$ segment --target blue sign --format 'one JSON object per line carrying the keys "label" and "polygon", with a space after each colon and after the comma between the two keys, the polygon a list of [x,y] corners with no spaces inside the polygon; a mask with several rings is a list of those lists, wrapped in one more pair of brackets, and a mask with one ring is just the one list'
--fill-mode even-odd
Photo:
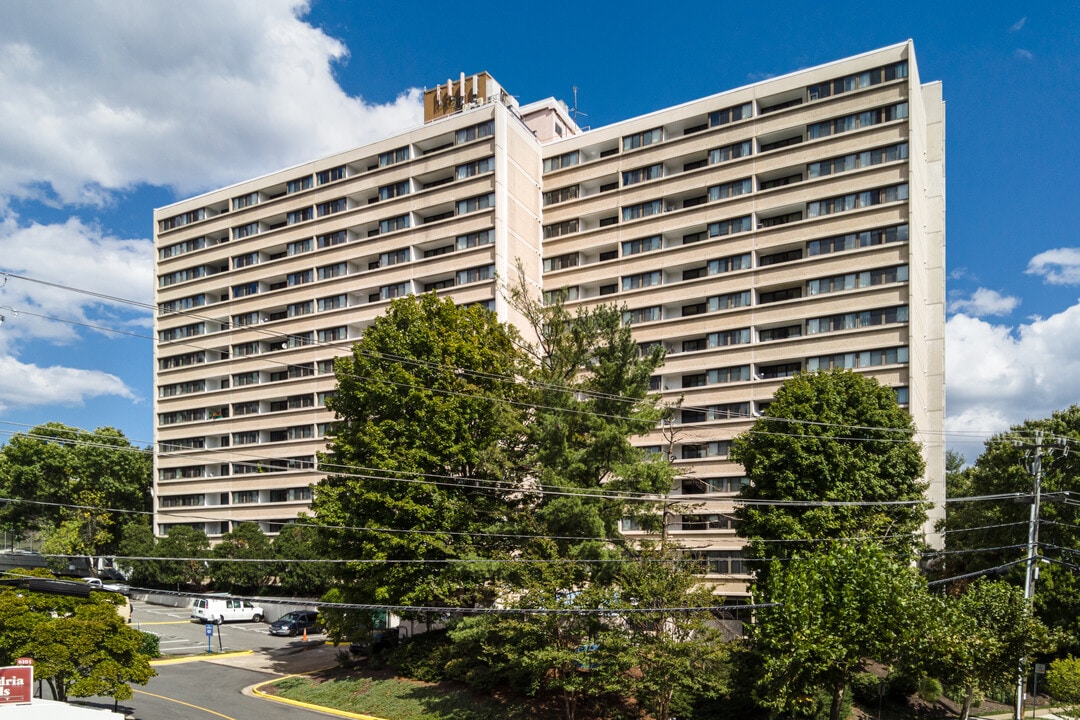
{"label": "blue sign", "polygon": [[214,626],[208,623],[205,627],[205,633],[208,638],[213,636],[214,632]]}

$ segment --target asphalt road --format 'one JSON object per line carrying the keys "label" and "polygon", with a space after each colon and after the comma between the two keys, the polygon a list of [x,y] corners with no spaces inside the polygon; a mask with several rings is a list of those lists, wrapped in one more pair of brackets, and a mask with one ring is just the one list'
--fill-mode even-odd
{"label": "asphalt road", "polygon": [[[145,686],[133,685],[134,698],[118,706],[129,717],[141,720],[302,720],[328,717],[321,713],[260,698],[244,691],[254,685],[286,675],[334,666],[337,649],[326,644],[323,635],[309,635],[309,639],[270,636],[267,623],[229,623],[213,627],[215,633],[211,640],[212,653],[222,656],[207,655],[206,625],[189,621],[189,611],[134,601],[131,626],[159,635],[163,659],[154,665],[158,674]],[[114,702],[107,697],[81,702],[112,710]]]}

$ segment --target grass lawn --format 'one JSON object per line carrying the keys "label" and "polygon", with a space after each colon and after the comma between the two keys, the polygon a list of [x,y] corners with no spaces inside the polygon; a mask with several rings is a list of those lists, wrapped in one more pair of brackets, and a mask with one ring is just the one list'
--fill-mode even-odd
{"label": "grass lawn", "polygon": [[536,712],[523,704],[506,703],[473,694],[469,690],[443,683],[437,684],[425,683],[387,675],[370,675],[329,671],[305,676],[284,679],[272,685],[264,686],[264,691],[294,700],[356,713],[371,715],[389,720],[528,720],[536,717]]}

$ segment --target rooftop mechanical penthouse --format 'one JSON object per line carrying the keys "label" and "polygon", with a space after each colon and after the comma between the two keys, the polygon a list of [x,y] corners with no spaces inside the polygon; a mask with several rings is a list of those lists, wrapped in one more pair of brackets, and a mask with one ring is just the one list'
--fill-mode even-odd
{"label": "rooftop mechanical penthouse", "polygon": [[910,41],[589,130],[578,128],[563,104],[551,98],[521,106],[487,73],[451,80],[424,93],[425,124],[372,144],[183,201],[156,211],[155,530],[191,523],[215,537],[248,520],[273,533],[310,505],[311,485],[321,478],[316,458],[333,418],[323,405],[336,386],[331,365],[396,296],[430,291],[493,310],[501,321],[521,324],[495,283],[517,281],[519,269],[537,293],[565,292],[570,305],[617,302],[641,345],[663,343],[669,355],[652,389],[685,405],[673,426],[675,444],[659,429],[638,443],[666,454],[683,470],[671,497],[700,504],[694,513],[668,516],[668,533],[709,560],[710,578],[732,595],[744,594],[746,576],[732,519],[732,498],[745,481],[741,468],[727,459],[730,439],[749,427],[787,376],[820,368],[848,367],[891,386],[914,420],[926,456],[929,500],[944,500],[944,108],[940,83],[922,83]]}

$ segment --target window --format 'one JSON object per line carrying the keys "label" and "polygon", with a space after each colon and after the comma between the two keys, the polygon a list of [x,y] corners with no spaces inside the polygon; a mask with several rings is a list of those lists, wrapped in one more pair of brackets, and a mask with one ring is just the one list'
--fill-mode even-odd
{"label": "window", "polygon": [[494,207],[494,193],[489,193],[484,195],[457,201],[455,211],[457,215],[460,215]]}
{"label": "window", "polygon": [[383,186],[378,189],[378,196],[380,201],[388,200],[392,198],[409,194],[410,190],[410,182],[407,180],[400,182]]}
{"label": "window", "polygon": [[714,237],[750,231],[752,228],[751,215],[742,217],[708,224],[708,233],[709,237]]}
{"label": "window", "polygon": [[826,98],[830,96],[865,88],[877,84],[907,77],[907,60],[895,63],[813,85],[807,86],[807,96],[811,101]]}
{"label": "window", "polygon": [[890,324],[908,322],[908,306],[898,306],[816,318],[807,320],[807,334],[814,334]]}
{"label": "window", "polygon": [[543,231],[544,239],[548,239],[576,232],[579,230],[578,219],[573,219],[553,224],[544,226]]}
{"label": "window", "polygon": [[201,322],[159,331],[159,340],[163,342],[205,334],[206,332],[205,324]]}
{"label": "window", "polygon": [[159,255],[160,259],[166,259],[202,249],[206,247],[206,237],[199,237],[164,247],[159,250]]}
{"label": "window", "polygon": [[196,279],[210,274],[208,270],[204,265],[192,268],[188,268],[159,276],[159,286],[163,287],[193,279]]}
{"label": "window", "polygon": [[164,219],[159,222],[159,227],[162,232],[184,226],[191,223],[206,219],[206,209],[199,209],[180,214],[170,218]]}
{"label": "window", "polygon": [[318,299],[318,311],[325,311],[343,308],[347,306],[347,296],[343,294]]}
{"label": "window", "polygon": [[302,240],[288,243],[286,249],[287,255],[292,255],[310,252],[312,249],[312,241],[310,237]]}
{"label": "window", "polygon": [[248,342],[250,343],[236,344],[232,346],[232,355],[240,357],[258,354],[260,348],[259,343],[255,342]]}
{"label": "window", "polygon": [[317,215],[321,217],[345,211],[348,204],[346,198],[338,198],[327,202],[321,203],[317,205]]}
{"label": "window", "polygon": [[624,324],[630,325],[645,322],[656,321],[661,319],[661,306],[650,307],[624,311],[622,318]]}
{"label": "window", "polygon": [[206,413],[205,409],[194,409],[192,410],[175,411],[168,413],[160,413],[158,416],[159,425],[166,425],[206,420]]}
{"label": "window", "polygon": [[338,180],[344,179],[346,175],[346,167],[343,165],[327,170],[321,171],[317,173],[317,182],[320,186]]}
{"label": "window", "polygon": [[286,193],[291,194],[312,188],[313,186],[313,181],[312,176],[309,175],[304,177],[288,181],[286,184]]}
{"label": "window", "polygon": [[807,358],[807,370],[811,372],[818,370],[828,370],[836,368],[854,369],[909,362],[908,346],[897,347],[813,357]]}
{"label": "window", "polygon": [[281,502],[304,501],[310,500],[312,496],[310,487],[295,488],[271,490],[269,498],[270,502]]}
{"label": "window", "polygon": [[243,255],[233,257],[233,268],[238,269],[255,264],[259,261],[259,255],[257,252],[254,252]]}
{"label": "window", "polygon": [[759,329],[759,342],[768,342],[799,337],[802,335],[802,326],[800,324],[780,327]]}
{"label": "window", "polygon": [[438,291],[439,290],[454,287],[455,283],[455,279],[452,277],[425,283],[423,288],[424,292]]}
{"label": "window", "polygon": [[746,381],[750,380],[750,369],[749,365],[737,366],[713,369],[708,370],[707,375],[709,384],[720,384],[734,382]]}
{"label": "window", "polygon": [[460,250],[487,244],[494,243],[494,233],[490,229],[456,237],[456,248]]}
{"label": "window", "polygon": [[708,196],[710,201],[715,201],[749,193],[752,191],[752,181],[749,177],[745,179],[710,187]]}
{"label": "window", "polygon": [[378,160],[379,166],[382,167],[406,161],[410,158],[409,148],[407,146],[379,154]]}
{"label": "window", "polygon": [[726,551],[714,550],[700,551],[691,551],[691,557],[703,565],[706,573],[724,575],[745,575],[749,573],[742,551]]}
{"label": "window", "polygon": [[906,386],[901,386],[899,387],[895,387],[894,389],[897,395],[897,400],[898,404],[909,404],[909,388]]}
{"label": "window", "polygon": [[456,278],[456,284],[459,285],[487,280],[493,279],[495,275],[495,265],[485,266],[458,271]]}
{"label": "window", "polygon": [[257,204],[260,200],[260,194],[257,192],[253,192],[248,194],[234,198],[233,198],[232,202],[233,211],[238,210]]}
{"label": "window", "polygon": [[313,276],[313,272],[311,269],[288,274],[286,280],[288,286],[293,286],[312,282]]}
{"label": "window", "polygon": [[658,163],[650,166],[636,169],[631,171],[623,172],[623,185],[626,186],[636,184],[640,182],[661,178],[664,174],[664,167],[662,163]]}
{"label": "window", "polygon": [[623,291],[659,285],[661,284],[662,272],[658,270],[630,276],[626,276],[622,278],[622,287]]}
{"label": "window", "polygon": [[906,242],[908,238],[908,225],[903,225],[889,227],[815,240],[807,242],[807,255],[812,256],[844,251],[894,242]]}
{"label": "window", "polygon": [[579,195],[579,185],[574,185],[543,193],[543,203],[545,206],[564,202],[572,199],[576,199]]}
{"label": "window", "polygon": [[717,420],[747,418],[751,416],[750,411],[750,407],[748,402],[739,402],[735,403],[730,403],[714,405],[710,405],[707,409],[708,420]]}
{"label": "window", "polygon": [[662,245],[662,238],[659,234],[651,237],[636,240],[628,241],[622,243],[622,255],[626,256],[660,249]]}
{"label": "window", "polygon": [[713,164],[730,161],[741,157],[748,156],[752,153],[752,143],[749,139],[742,142],[736,143],[711,150],[709,154],[709,164]]}
{"label": "window", "polygon": [[331,233],[317,236],[317,244],[319,248],[323,248],[345,243],[347,240],[347,232],[343,230]]}
{"label": "window", "polygon": [[835,174],[883,163],[908,159],[908,143],[898,144],[832,158],[807,165],[807,177],[812,178]]}
{"label": "window", "polygon": [[759,378],[764,379],[775,379],[792,377],[801,371],[801,362],[793,362],[771,365],[759,366],[758,371]]}
{"label": "window", "polygon": [[651,201],[637,204],[630,206],[624,207],[622,211],[622,217],[624,222],[661,213],[663,206],[661,199]]}
{"label": "window", "polygon": [[663,134],[661,128],[656,128],[651,130],[623,137],[623,150],[626,151],[660,142]]}
{"label": "window", "polygon": [[233,228],[233,239],[240,239],[260,233],[260,224],[257,222],[253,222],[237,227]]}
{"label": "window", "polygon": [[249,504],[258,503],[259,499],[259,491],[234,491],[232,494],[232,504]]}
{"label": "window", "polygon": [[698,374],[683,375],[681,379],[681,388],[689,388],[705,386],[707,383],[707,377],[706,373],[696,373]]}
{"label": "window", "polygon": [[406,214],[401,216],[380,221],[379,232],[384,233],[410,228],[410,216]]}
{"label": "window", "polygon": [[558,290],[548,291],[544,291],[543,296],[543,301],[545,305],[550,305],[559,302],[573,301],[579,299],[580,295],[580,290],[578,286],[568,286]]}
{"label": "window", "polygon": [[[160,497],[160,508],[205,506],[205,494],[191,494],[189,495],[167,496]],[[162,479],[170,479],[194,477],[202,477],[202,467],[199,467],[197,476],[184,473],[192,468],[173,468],[166,470],[162,470]],[[169,473],[171,469],[170,477],[165,477],[165,473]],[[175,472],[180,470],[180,474]]]}
{"label": "window", "polygon": [[482,174],[492,172],[495,168],[494,157],[490,157],[457,166],[456,171],[456,178],[460,180]]}
{"label": "window", "polygon": [[318,330],[318,340],[320,343],[341,341],[347,339],[347,328],[343,326],[333,328]]}
{"label": "window", "polygon": [[313,212],[311,206],[297,210],[288,212],[286,220],[287,224],[290,225],[305,221],[311,220],[313,217]]}
{"label": "window", "polygon": [[750,253],[735,255],[709,261],[708,268],[708,274],[712,275],[750,268],[752,264],[752,257]]}
{"label": "window", "polygon": [[309,300],[301,302],[287,305],[287,317],[295,317],[310,314],[313,308],[313,302]]}
{"label": "window", "polygon": [[318,361],[318,370],[319,374],[333,374],[334,370],[334,359],[327,359]]}
{"label": "window", "polygon": [[170,439],[171,440],[159,442],[159,447],[161,452],[174,452],[193,449],[201,449],[205,448],[205,437],[194,437],[192,438]]}
{"label": "window", "polygon": [[747,103],[709,113],[709,123],[710,127],[715,127],[751,117],[752,113],[752,103]]}
{"label": "window", "polygon": [[579,155],[578,151],[572,151],[561,155],[545,159],[543,169],[544,173],[576,165],[579,161]]}
{"label": "window", "polygon": [[165,314],[173,312],[177,312],[205,305],[205,294],[199,294],[163,303],[159,303],[158,308],[159,314]]}
{"label": "window", "polygon": [[384,253],[380,254],[380,267],[392,266],[401,263],[408,262],[410,258],[410,248],[404,248],[396,251]]}
{"label": "window", "polygon": [[808,281],[807,286],[808,295],[823,294],[898,282],[906,282],[908,278],[908,265],[899,266],[859,272]]}
{"label": "window", "polygon": [[807,204],[807,217],[813,217],[848,211],[885,203],[908,200],[908,185],[904,183],[897,185],[835,197],[813,202]]}
{"label": "window", "polygon": [[455,136],[455,144],[460,144],[493,135],[494,131],[494,120],[489,120],[483,123],[456,131]]}
{"label": "window", "polygon": [[159,386],[159,397],[169,397],[194,393],[204,392],[206,388],[205,384],[205,380],[192,381]]}
{"label": "window", "polygon": [[318,268],[318,277],[320,280],[324,280],[346,275],[347,271],[347,263],[343,262],[339,262],[331,265],[323,266]]}
{"label": "window", "polygon": [[192,365],[205,363],[205,352],[196,352],[162,358],[161,357],[158,362],[160,370],[165,370]]}
{"label": "window", "polygon": [[708,308],[709,312],[748,306],[751,304],[751,295],[749,290],[745,291],[710,297],[708,300]]}
{"label": "window", "polygon": [[400,283],[397,284],[380,287],[379,298],[381,300],[386,300],[407,295],[409,290],[407,283]]}
{"label": "window", "polygon": [[908,105],[905,101],[897,104],[812,124],[807,126],[807,139],[815,139],[855,130],[860,128],[907,118],[908,114]]}
{"label": "window", "polygon": [[250,402],[234,403],[232,407],[233,414],[238,416],[242,415],[259,414],[259,405],[258,401],[248,401]]}
{"label": "window", "polygon": [[750,332],[749,328],[739,329],[709,333],[707,339],[709,348],[721,347],[739,344],[746,344],[750,342]]}
{"label": "window", "polygon": [[579,253],[570,253],[563,255],[544,259],[544,272],[554,271],[572,267],[576,267],[579,263]]}

